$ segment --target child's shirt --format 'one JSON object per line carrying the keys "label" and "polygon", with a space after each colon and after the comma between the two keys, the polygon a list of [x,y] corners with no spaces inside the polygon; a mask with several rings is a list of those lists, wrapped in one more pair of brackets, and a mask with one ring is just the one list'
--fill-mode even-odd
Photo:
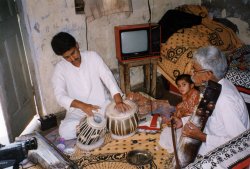
{"label": "child's shirt", "polygon": [[182,102],[177,105],[176,108],[176,116],[180,118],[182,117],[189,116],[193,113],[195,107],[199,102],[200,92],[197,90],[193,88],[194,89],[192,89],[186,94],[182,96]]}

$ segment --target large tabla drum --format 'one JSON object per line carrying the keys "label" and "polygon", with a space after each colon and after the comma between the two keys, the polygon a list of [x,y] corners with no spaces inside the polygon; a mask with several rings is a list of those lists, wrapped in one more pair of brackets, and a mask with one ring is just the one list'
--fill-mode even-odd
{"label": "large tabla drum", "polygon": [[106,121],[105,117],[102,114],[96,113],[95,112],[93,116],[84,116],[77,128],[77,141],[76,145],[80,148],[84,150],[91,150],[100,147],[104,142],[104,137],[107,129],[106,128]]}
{"label": "large tabla drum", "polygon": [[115,102],[111,102],[107,107],[106,109],[107,123],[107,127],[108,129],[111,133],[112,138],[117,139],[121,139],[126,138],[135,134],[138,124],[138,106],[132,101],[128,100],[124,100],[124,103],[128,104],[131,108],[129,111],[125,112],[119,112],[114,108],[115,106]]}

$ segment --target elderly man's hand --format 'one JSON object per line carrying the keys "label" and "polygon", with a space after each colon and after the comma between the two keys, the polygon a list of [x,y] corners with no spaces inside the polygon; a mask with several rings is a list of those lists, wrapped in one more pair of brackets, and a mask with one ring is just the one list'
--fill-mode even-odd
{"label": "elderly man's hand", "polygon": [[118,102],[120,103],[116,103],[115,108],[117,110],[120,112],[125,112],[131,109],[131,106],[127,104],[126,104],[123,102]]}
{"label": "elderly man's hand", "polygon": [[181,128],[183,125],[182,120],[179,118],[175,116],[172,116],[171,119],[171,123],[173,123],[173,127],[177,129]]}
{"label": "elderly man's hand", "polygon": [[203,133],[200,129],[201,128],[199,128],[190,122],[187,122],[184,127],[183,131],[182,132],[183,136],[188,137],[199,140],[203,142],[207,141],[206,140],[206,134]]}

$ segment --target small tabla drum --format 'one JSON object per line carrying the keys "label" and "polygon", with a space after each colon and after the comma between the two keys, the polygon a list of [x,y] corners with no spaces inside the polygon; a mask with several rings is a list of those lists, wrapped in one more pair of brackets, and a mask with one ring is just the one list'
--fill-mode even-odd
{"label": "small tabla drum", "polygon": [[77,128],[77,141],[76,145],[80,148],[84,150],[91,150],[100,147],[104,142],[104,137],[107,129],[106,126],[106,119],[103,115],[95,112],[93,116],[84,116]]}
{"label": "small tabla drum", "polygon": [[129,137],[135,134],[138,124],[139,119],[138,118],[138,106],[132,101],[128,100],[124,100],[124,104],[125,103],[131,107],[131,109],[126,112],[119,112],[119,111],[115,109],[115,102],[111,102],[107,107],[106,109],[107,123],[107,127],[108,129],[111,133],[112,138],[117,139],[121,139]]}

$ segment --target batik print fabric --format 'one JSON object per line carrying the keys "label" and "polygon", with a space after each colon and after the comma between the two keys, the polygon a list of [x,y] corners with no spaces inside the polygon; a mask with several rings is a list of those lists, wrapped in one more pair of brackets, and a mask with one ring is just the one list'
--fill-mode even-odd
{"label": "batik print fabric", "polygon": [[[187,65],[192,59],[194,53],[198,48],[210,45],[214,46],[218,48],[224,52],[232,51],[242,46],[243,44],[241,41],[233,31],[233,30],[227,27],[220,23],[215,21],[208,17],[208,13],[205,8],[198,5],[185,5],[181,7],[180,6],[179,10],[189,13],[197,15],[202,16],[202,20],[201,24],[193,26],[190,28],[184,28],[180,29],[171,36],[170,36],[166,42],[162,42],[161,47],[161,59],[158,63],[158,69],[162,72],[164,76],[172,85],[176,86],[175,81],[176,77],[181,74],[184,73]],[[169,27],[170,25],[166,25]]]}
{"label": "batik print fabric", "polygon": [[249,155],[250,149],[250,129],[249,129],[244,132],[238,136],[208,153],[201,158],[196,159],[196,160],[185,168],[190,169],[209,169],[207,168],[213,169],[217,169],[226,168],[233,169],[248,168],[246,167],[250,165],[250,153]]}
{"label": "batik print fabric", "polygon": [[186,95],[182,96],[182,102],[177,105],[176,108],[176,116],[180,118],[182,117],[189,116],[193,113],[195,106],[198,105],[199,101],[199,97],[200,93],[195,89],[191,89]]}

